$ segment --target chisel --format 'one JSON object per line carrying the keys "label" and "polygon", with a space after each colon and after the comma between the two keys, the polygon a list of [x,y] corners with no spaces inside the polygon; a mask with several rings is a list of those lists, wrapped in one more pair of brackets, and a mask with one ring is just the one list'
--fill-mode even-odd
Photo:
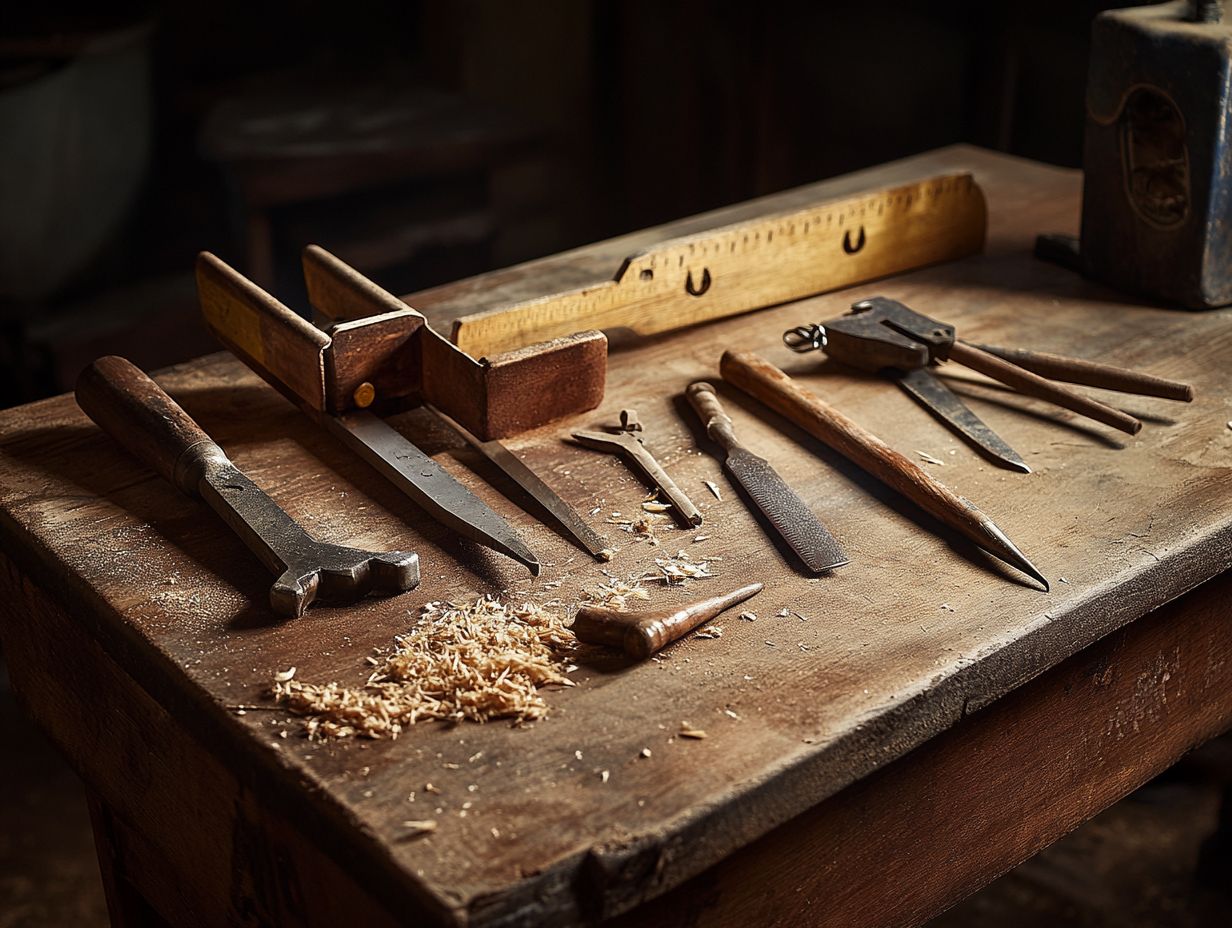
{"label": "chisel", "polygon": [[732,478],[747,492],[762,513],[810,571],[817,573],[845,565],[849,560],[840,545],[797,495],[782,479],[769,463],[743,446],[735,436],[732,421],[726,414],[711,384],[704,382],[694,382],[687,390],[688,399],[706,427],[707,434],[726,451],[724,467]]}

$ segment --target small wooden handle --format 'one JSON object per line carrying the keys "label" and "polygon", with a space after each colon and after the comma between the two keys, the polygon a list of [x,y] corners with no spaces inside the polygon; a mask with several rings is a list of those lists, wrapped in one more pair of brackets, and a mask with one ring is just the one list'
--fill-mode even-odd
{"label": "small wooden handle", "polygon": [[706,427],[707,433],[712,439],[729,451],[739,447],[739,443],[735,436],[732,420],[725,412],[713,386],[707,382],[700,381],[690,384],[686,393],[688,400]]}
{"label": "small wooden handle", "polygon": [[979,344],[970,346],[996,356],[1049,379],[1113,390],[1118,392],[1190,402],[1195,398],[1192,385],[1140,372],[1082,359],[1022,349]]}
{"label": "small wooden handle", "polygon": [[200,463],[207,458],[226,458],[222,451],[182,408],[142,371],[125,359],[115,356],[107,356],[97,360],[83,370],[76,384],[76,400],[81,409],[116,441],[182,491],[194,497],[199,495]]}
{"label": "small wooden handle", "polygon": [[949,350],[949,359],[986,375],[1022,393],[1042,399],[1128,433],[1136,435],[1143,423],[1130,415],[1054,383],[1027,370],[961,341],[955,341]]}

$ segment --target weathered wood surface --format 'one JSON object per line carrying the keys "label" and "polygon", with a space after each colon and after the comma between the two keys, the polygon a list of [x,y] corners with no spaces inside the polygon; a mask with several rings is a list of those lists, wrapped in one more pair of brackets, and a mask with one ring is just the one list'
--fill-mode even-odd
{"label": "weathered wood surface", "polygon": [[[1225,311],[1196,315],[1145,308],[1029,256],[1034,233],[1076,227],[1078,176],[970,149],[948,149],[836,182],[834,192],[969,167],[990,197],[990,243],[987,255],[654,340],[613,353],[605,402],[596,413],[524,435],[510,444],[578,510],[635,511],[645,492],[620,461],[560,442],[567,429],[614,421],[621,407],[637,407],[653,451],[706,513],[702,530],[662,529],[663,548],[651,548],[601,525],[623,548],[609,568],[631,575],[666,553],[721,554],[716,578],[656,596],[661,605],[759,580],[768,588],[749,603],[757,622],[725,621],[722,639],[679,641],[653,662],[623,669],[581,667],[574,688],[550,694],[553,717],[530,728],[422,725],[395,742],[308,744],[279,713],[229,711],[226,706],[259,702],[272,673],[294,664],[302,680],[362,681],[367,653],[407,627],[422,602],[505,590],[573,602],[599,569],[566,541],[519,510],[468,468],[489,473],[422,410],[396,422],[516,525],[549,567],[532,583],[510,561],[450,538],[234,360],[219,355],[167,371],[158,379],[249,475],[317,536],[358,546],[419,550],[425,579],[413,594],[276,623],[262,605],[267,576],[208,513],[128,458],[63,397],[0,414],[0,534],[22,574],[5,588],[38,583],[151,705],[164,707],[169,728],[198,741],[216,762],[200,781],[233,775],[247,786],[249,821],[290,822],[326,859],[399,916],[485,923],[572,919],[621,911],[681,883],[1109,633],[1227,569],[1232,551],[1232,402],[1227,395],[1232,319]],[[1194,404],[1135,397],[1114,400],[1147,424],[1131,439],[971,378],[952,382],[1036,470],[1028,477],[993,468],[883,381],[835,371],[779,345],[784,327],[836,316],[853,300],[882,292],[957,325],[963,337],[1097,358],[1196,384]],[[769,540],[725,478],[682,394],[690,381],[715,378],[720,350],[737,345],[761,352],[907,455],[922,449],[946,462],[936,475],[983,507],[1058,582],[1044,595],[902,503],[811,439],[719,386],[744,443],[766,458],[824,519],[853,559],[833,577],[810,580]],[[3,634],[49,667],[56,663],[55,629],[13,600],[3,608]],[[563,286],[612,244],[491,278],[505,288]],[[468,283],[407,298],[438,327],[481,286]],[[118,697],[87,724],[105,748],[109,726],[123,727],[125,698]],[[403,820],[437,818],[436,834],[407,841]],[[112,764],[158,771],[153,760],[120,754]],[[674,738],[684,720],[710,734],[702,741]],[[130,788],[128,822],[151,812]],[[41,698],[42,719],[54,729],[59,702]],[[174,821],[190,801],[153,811]],[[708,496],[703,478],[724,488],[722,503]],[[69,649],[75,673],[94,665]]]}

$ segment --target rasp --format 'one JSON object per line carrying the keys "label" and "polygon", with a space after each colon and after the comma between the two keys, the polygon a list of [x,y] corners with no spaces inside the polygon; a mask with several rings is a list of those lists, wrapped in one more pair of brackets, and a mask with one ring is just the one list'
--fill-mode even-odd
{"label": "rasp", "polygon": [[689,386],[687,393],[689,401],[705,425],[708,435],[726,451],[724,465],[729,474],[743,487],[764,515],[810,571],[817,573],[848,564],[848,558],[839,544],[799,497],[782,479],[768,462],[750,451],[739,442],[735,435],[732,420],[726,414],[711,384],[704,382],[695,382]]}
{"label": "rasp", "polygon": [[498,440],[482,441],[454,420],[434,407],[430,407],[436,415],[449,425],[474,448],[535,500],[552,518],[556,523],[596,559],[602,561],[610,561],[615,550],[599,535],[547,484]]}

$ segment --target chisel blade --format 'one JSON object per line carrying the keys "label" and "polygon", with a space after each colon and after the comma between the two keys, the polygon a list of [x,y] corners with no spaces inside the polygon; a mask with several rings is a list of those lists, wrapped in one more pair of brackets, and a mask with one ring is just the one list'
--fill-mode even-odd
{"label": "chisel blade", "polygon": [[925,367],[898,373],[897,380],[901,387],[940,420],[962,435],[993,460],[1024,473],[1031,473],[1030,468],[1008,444],[982,422],[945,384]]}
{"label": "chisel blade", "polygon": [[839,544],[798,496],[782,479],[766,460],[743,448],[734,448],[729,452],[724,465],[731,476],[742,486],[785,541],[812,572],[819,572],[843,566],[849,559]]}
{"label": "chisel blade", "polygon": [[461,485],[432,459],[382,419],[370,413],[361,411],[339,416],[321,416],[327,428],[379,471],[436,520],[459,535],[503,553],[525,565],[536,577],[540,571],[540,563],[512,527],[481,500]]}
{"label": "chisel blade", "polygon": [[430,407],[434,413],[449,425],[471,445],[530,496],[551,516],[554,521],[597,560],[610,561],[615,550],[596,532],[547,484],[503,444],[496,440],[482,441],[450,417],[435,407]]}

